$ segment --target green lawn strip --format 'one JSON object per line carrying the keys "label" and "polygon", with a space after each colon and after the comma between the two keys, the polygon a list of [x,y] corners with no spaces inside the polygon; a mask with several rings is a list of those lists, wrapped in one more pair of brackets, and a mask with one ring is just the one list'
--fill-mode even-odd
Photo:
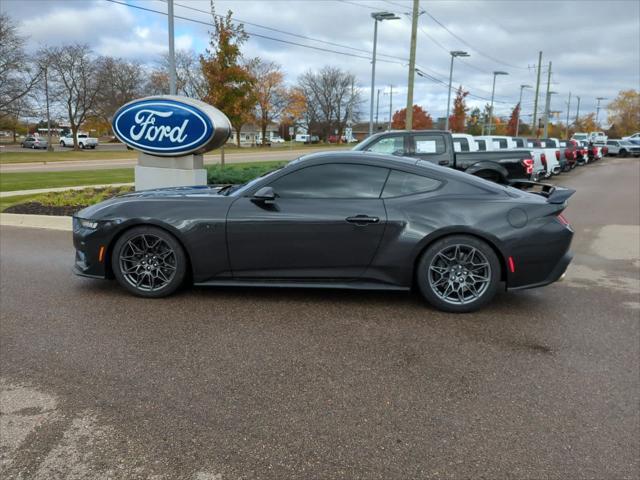
{"label": "green lawn strip", "polygon": [[[0,191],[6,192],[11,191],[86,185],[97,185],[132,182],[134,178],[133,168],[123,169],[90,170],[55,172],[21,172],[1,173],[0,178]],[[268,162],[251,162],[227,165],[223,168],[219,165],[213,165],[207,166],[208,180],[210,184],[243,183],[288,163],[284,161],[270,161]]]}
{"label": "green lawn strip", "polygon": [[0,174],[0,191],[11,191],[73,186],[92,185],[133,182],[134,178],[134,171],[131,167],[121,169],[89,170],[54,172],[13,172]]}
{"label": "green lawn strip", "polygon": [[31,163],[29,162],[45,163],[43,162],[51,163],[63,161],[78,161],[101,160],[130,159],[137,157],[137,152],[127,150],[115,151],[94,151],[90,150],[76,151],[57,151],[53,152],[33,151],[27,149],[23,152],[6,152],[0,153],[0,164]]}
{"label": "green lawn strip", "polygon": [[60,192],[51,192],[39,194],[8,197],[0,198],[0,212],[11,206],[18,204],[35,202],[47,207],[78,206],[82,207],[98,203],[119,194],[131,191],[133,187],[109,187],[98,189],[91,188],[80,190],[71,190]]}

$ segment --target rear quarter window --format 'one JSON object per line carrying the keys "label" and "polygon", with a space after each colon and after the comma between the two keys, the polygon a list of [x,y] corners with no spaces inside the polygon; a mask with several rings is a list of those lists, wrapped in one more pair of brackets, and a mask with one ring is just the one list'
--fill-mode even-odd
{"label": "rear quarter window", "polygon": [[453,141],[454,147],[454,151],[459,152],[468,152],[470,151],[469,144],[468,140],[465,138],[454,138]]}
{"label": "rear quarter window", "polygon": [[391,170],[382,194],[382,198],[389,198],[406,196],[421,193],[429,192],[437,189],[442,183],[441,181],[428,177],[396,170]]}
{"label": "rear quarter window", "polygon": [[486,145],[485,140],[476,140],[476,144],[477,144],[479,150],[482,151],[486,151]]}

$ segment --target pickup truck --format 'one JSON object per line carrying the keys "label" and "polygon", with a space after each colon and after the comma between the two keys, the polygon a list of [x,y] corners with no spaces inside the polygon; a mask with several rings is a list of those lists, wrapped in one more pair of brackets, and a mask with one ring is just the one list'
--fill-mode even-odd
{"label": "pickup truck", "polygon": [[[86,134],[81,134],[81,133],[77,135],[78,146],[82,149],[87,148],[95,149],[98,145],[98,139],[96,138],[90,137]],[[60,140],[60,146],[65,147],[74,147],[73,137],[71,133],[66,135],[61,137]]]}
{"label": "pickup truck", "polygon": [[544,139],[528,138],[527,141],[528,147],[540,152],[545,155],[547,170],[547,176],[556,175],[562,172],[560,149],[556,147],[552,144],[548,144]]}
{"label": "pickup truck", "polygon": [[367,151],[404,156],[421,160],[452,168],[499,183],[507,184],[514,181],[531,180],[535,163],[529,150],[455,152],[452,134],[447,131],[433,130],[415,131],[399,130],[383,132],[370,136],[352,150]]}

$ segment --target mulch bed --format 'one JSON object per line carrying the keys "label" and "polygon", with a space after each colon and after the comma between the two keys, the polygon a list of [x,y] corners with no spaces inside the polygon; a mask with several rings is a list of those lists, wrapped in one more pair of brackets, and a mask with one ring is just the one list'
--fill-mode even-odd
{"label": "mulch bed", "polygon": [[45,215],[66,216],[71,216],[78,211],[87,207],[87,205],[73,206],[52,206],[44,205],[38,202],[27,202],[18,204],[8,207],[2,213],[29,214]]}

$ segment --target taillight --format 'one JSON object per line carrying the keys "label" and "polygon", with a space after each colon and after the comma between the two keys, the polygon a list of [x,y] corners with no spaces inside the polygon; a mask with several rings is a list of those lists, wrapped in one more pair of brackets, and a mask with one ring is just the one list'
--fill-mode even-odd
{"label": "taillight", "polygon": [[602,150],[604,155],[608,154],[608,147],[604,146],[603,148],[602,146]]}
{"label": "taillight", "polygon": [[557,218],[560,223],[565,226],[570,226],[570,224],[568,220],[561,214],[558,214]]}
{"label": "taillight", "polygon": [[534,161],[533,159],[523,159],[522,162],[523,167],[524,165],[527,174],[530,175],[533,173]]}
{"label": "taillight", "polygon": [[542,163],[545,167],[546,169],[547,163],[546,154],[542,153],[540,158]]}
{"label": "taillight", "polygon": [[578,152],[579,151],[575,150],[573,152],[573,159],[576,160],[578,156]]}
{"label": "taillight", "polygon": [[568,160],[569,160],[571,155],[571,151],[567,148],[564,153],[565,154],[565,158]]}
{"label": "taillight", "polygon": [[558,160],[559,162],[560,158],[560,151],[558,150],[555,151],[556,160]]}

